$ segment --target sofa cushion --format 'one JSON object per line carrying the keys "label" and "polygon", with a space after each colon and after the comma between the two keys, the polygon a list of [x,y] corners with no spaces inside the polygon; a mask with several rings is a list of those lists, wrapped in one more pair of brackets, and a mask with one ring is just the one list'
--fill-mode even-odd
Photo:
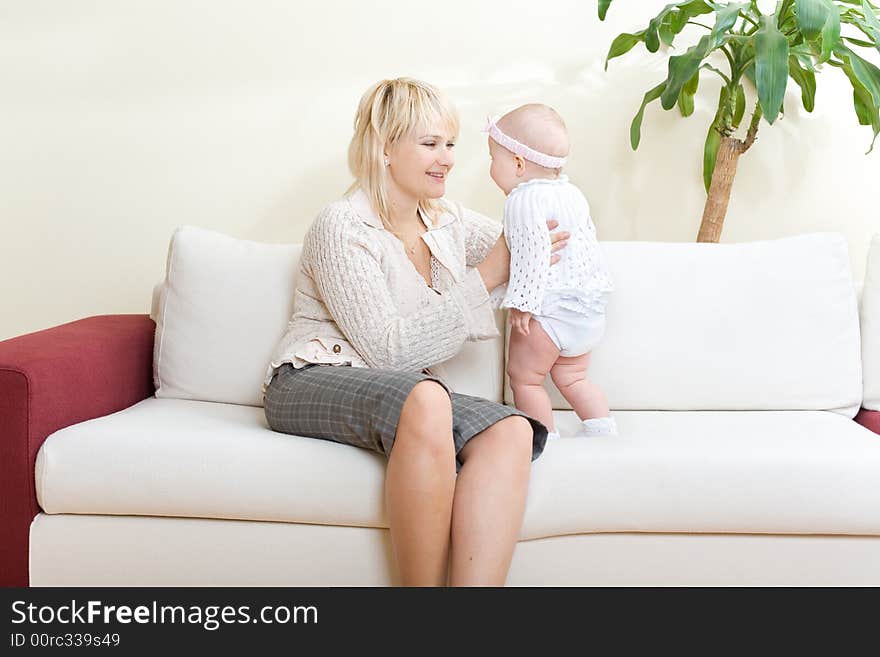
{"label": "sofa cushion", "polygon": [[868,252],[865,278],[861,300],[861,326],[864,394],[863,407],[872,410],[880,410],[880,233],[874,236]]}
{"label": "sofa cushion", "polygon": [[[618,412],[620,437],[594,440],[566,438],[553,442],[533,466],[523,537],[528,538],[574,533],[623,531],[880,534],[880,441],[875,434],[838,414],[818,411],[783,411],[775,412]],[[383,492],[386,459],[379,454],[346,445],[272,432],[266,426],[262,409],[237,405],[151,398],[121,412],[65,428],[48,437],[37,457],[36,482],[39,504],[48,513],[176,516],[299,522],[332,525],[384,527]],[[574,431],[578,422],[571,411],[557,411],[558,427],[564,436]]]}
{"label": "sofa cushion", "polygon": [[[191,226],[183,226],[174,232],[169,246],[165,280],[154,288],[151,315],[156,324],[153,370],[157,397],[208,401],[263,406],[262,385],[270,358],[290,319],[301,246],[254,242]],[[434,367],[435,372],[455,391],[501,401],[503,393],[503,356],[501,340],[485,340],[466,344],[454,358]],[[503,315],[499,312],[496,317],[499,329],[503,329]]]}
{"label": "sofa cushion", "polygon": [[[604,389],[613,410],[836,410],[853,418],[862,399],[859,315],[847,245],[842,235],[824,233],[738,244],[603,242],[616,287],[608,305],[606,335],[594,352],[588,375]],[[571,408],[548,379],[545,385],[557,410]],[[513,396],[507,384],[505,399],[512,404]]]}

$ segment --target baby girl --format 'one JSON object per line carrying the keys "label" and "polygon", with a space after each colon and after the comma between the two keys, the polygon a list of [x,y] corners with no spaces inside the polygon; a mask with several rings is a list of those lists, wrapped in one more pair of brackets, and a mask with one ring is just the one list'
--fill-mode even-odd
{"label": "baby girl", "polygon": [[[526,104],[487,124],[492,179],[506,195],[504,210],[504,235],[510,250],[510,275],[507,287],[496,288],[492,296],[495,307],[508,308],[511,327],[507,371],[517,408],[544,423],[550,432],[549,438],[558,438],[553,421],[551,401],[543,386],[547,373],[582,421],[583,429],[578,435],[617,434],[616,421],[610,417],[608,402],[602,390],[586,376],[592,351],[604,334],[606,302],[613,286],[585,197],[561,172],[570,148],[565,124],[555,110],[542,104]],[[571,233],[560,262],[550,267],[551,244],[546,221],[551,218],[559,220],[559,229]]]}

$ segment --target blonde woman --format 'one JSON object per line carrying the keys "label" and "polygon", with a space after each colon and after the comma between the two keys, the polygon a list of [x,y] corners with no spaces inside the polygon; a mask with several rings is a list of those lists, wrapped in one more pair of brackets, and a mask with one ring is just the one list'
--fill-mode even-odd
{"label": "blonde woman", "polygon": [[[543,452],[548,428],[513,408],[483,399],[451,392],[428,368],[455,356],[465,341],[498,338],[489,292],[507,280],[510,257],[498,223],[442,198],[454,160],[453,147],[460,127],[455,109],[436,88],[416,80],[402,78],[377,82],[361,97],[349,151],[349,166],[356,180],[345,197],[323,208],[306,233],[291,321],[273,356],[266,376],[265,413],[272,430],[340,442],[381,452],[387,456],[385,503],[399,579],[404,586],[504,585],[522,522],[531,462]],[[553,250],[563,247],[566,233],[552,234]]]}

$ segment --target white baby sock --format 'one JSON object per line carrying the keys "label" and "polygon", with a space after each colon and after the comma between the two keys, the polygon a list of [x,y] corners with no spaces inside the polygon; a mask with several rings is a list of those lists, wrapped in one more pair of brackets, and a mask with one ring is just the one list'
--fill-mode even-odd
{"label": "white baby sock", "polygon": [[548,431],[547,438],[548,441],[555,440],[559,439],[560,437],[559,433],[555,431]]}
{"label": "white baby sock", "polygon": [[615,419],[611,417],[603,417],[582,420],[583,430],[580,435],[585,436],[608,435],[617,435],[618,431]]}

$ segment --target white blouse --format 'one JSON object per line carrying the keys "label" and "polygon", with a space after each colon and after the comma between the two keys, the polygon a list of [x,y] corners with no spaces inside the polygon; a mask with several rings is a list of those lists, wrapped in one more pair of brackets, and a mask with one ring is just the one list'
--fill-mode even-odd
{"label": "white blouse", "polygon": [[293,315],[271,358],[264,382],[264,392],[276,368],[287,362],[299,368],[308,363],[384,368],[414,371],[430,368],[442,377],[439,364],[455,356],[465,342],[499,337],[493,310],[480,273],[475,269],[496,242],[501,231],[501,224],[455,203],[443,200],[444,209],[433,226],[422,216],[427,231],[421,237],[431,251],[431,287],[408,259],[402,241],[385,229],[364,192],[360,190],[322,209],[305,235],[295,291]]}
{"label": "white blouse", "polygon": [[[493,291],[491,298],[495,307],[514,308],[537,315],[550,315],[560,306],[581,313],[604,312],[607,296],[614,288],[603,251],[597,239],[587,200],[579,189],[564,174],[555,179],[534,179],[520,184],[511,191],[505,202],[503,230],[511,254],[509,282]],[[559,253],[562,257],[557,264],[550,266],[551,249],[550,232],[546,224],[549,219],[559,220],[558,230],[570,232],[567,246]]]}

